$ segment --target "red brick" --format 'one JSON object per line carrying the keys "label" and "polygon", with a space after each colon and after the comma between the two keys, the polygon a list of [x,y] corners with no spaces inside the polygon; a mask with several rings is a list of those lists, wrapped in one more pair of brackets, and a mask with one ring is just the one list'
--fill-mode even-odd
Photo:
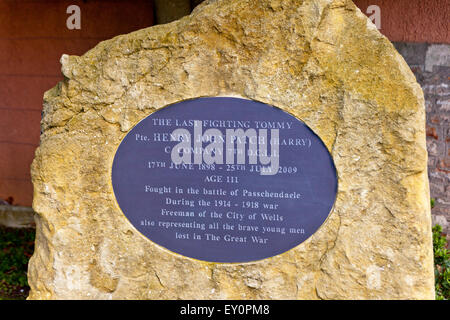
{"label": "red brick", "polygon": [[438,117],[432,117],[431,120],[431,122],[435,124],[439,124],[440,122],[440,118]]}
{"label": "red brick", "polygon": [[438,140],[438,136],[436,132],[436,129],[433,127],[429,127],[427,126],[426,130],[426,134],[428,137],[432,137],[437,140]]}

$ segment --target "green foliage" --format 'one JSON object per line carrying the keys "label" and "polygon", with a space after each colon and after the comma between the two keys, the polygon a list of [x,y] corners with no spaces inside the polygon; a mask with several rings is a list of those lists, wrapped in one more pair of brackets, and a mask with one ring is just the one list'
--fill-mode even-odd
{"label": "green foliage", "polygon": [[430,202],[431,204],[431,208],[434,208],[435,204],[435,199],[433,198],[432,197]]}
{"label": "green foliage", "polygon": [[435,275],[436,297],[437,300],[450,300],[450,254],[447,248],[447,243],[446,239],[442,234],[442,228],[439,224],[433,227],[433,245],[434,253]]}
{"label": "green foliage", "polygon": [[14,229],[0,227],[0,299],[25,299],[29,290],[27,279],[27,273],[28,261],[32,254],[34,249],[34,245],[35,231],[32,229]]}

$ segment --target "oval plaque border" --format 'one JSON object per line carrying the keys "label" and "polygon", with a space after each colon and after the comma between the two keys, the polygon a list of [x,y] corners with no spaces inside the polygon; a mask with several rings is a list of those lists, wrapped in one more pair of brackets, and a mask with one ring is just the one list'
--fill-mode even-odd
{"label": "oval plaque border", "polygon": [[[282,107],[277,106],[257,100],[235,95],[219,95],[217,96],[200,96],[181,100],[159,107],[143,117],[126,131],[121,138],[115,149],[110,163],[109,182],[114,202],[122,215],[126,219],[129,224],[141,237],[165,251],[180,257],[190,259],[204,263],[225,264],[239,264],[252,263],[274,258],[286,254],[304,244],[322,229],[326,224],[334,212],[338,196],[340,191],[339,186],[339,174],[332,154],[323,140],[306,122]],[[127,136],[143,121],[157,112],[180,103],[196,100],[203,98],[230,98],[250,101],[263,104],[270,107],[277,109],[285,113],[289,116],[302,123],[322,143],[328,154],[336,177],[334,200],[325,219],[323,221],[311,234],[302,241],[289,249],[274,255],[252,260],[240,261],[233,261],[229,262],[225,261],[212,261],[189,256],[175,251],[162,245],[148,237],[135,226],[124,212],[118,201],[114,188],[113,179],[113,172],[114,162],[117,152]]]}

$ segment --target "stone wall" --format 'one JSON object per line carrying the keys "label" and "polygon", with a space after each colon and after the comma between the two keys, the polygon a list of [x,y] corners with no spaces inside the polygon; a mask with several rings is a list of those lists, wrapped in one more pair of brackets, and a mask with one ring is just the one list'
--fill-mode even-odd
{"label": "stone wall", "polygon": [[427,126],[427,147],[429,156],[428,165],[431,197],[435,199],[435,205],[432,211],[433,219],[433,224],[440,224],[443,228],[449,240],[450,236],[450,124],[449,126],[450,115],[450,44],[402,43],[394,43],[395,46],[409,64],[424,92],[426,102]]}

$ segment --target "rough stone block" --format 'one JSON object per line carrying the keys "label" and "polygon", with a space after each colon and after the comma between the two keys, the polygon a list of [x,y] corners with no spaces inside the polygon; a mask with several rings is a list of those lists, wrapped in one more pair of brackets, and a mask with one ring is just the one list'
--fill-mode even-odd
{"label": "rough stone block", "polygon": [[[34,191],[33,207],[38,215],[36,249],[29,266],[30,299],[434,299],[434,286],[429,187],[428,183],[424,99],[422,91],[410,69],[392,45],[351,1],[343,0],[250,0],[221,0],[204,2],[189,16],[169,24],[155,26],[102,42],[81,57],[64,55],[61,60],[65,80],[45,94],[41,141],[32,168]],[[204,96],[230,96],[251,99],[273,105],[304,121],[324,142],[336,165],[339,183],[336,203],[324,225],[306,241],[283,254],[250,263],[213,263],[187,258],[160,247],[138,233],[118,207],[111,185],[112,161],[120,142],[136,123],[160,108],[180,101]]]}

